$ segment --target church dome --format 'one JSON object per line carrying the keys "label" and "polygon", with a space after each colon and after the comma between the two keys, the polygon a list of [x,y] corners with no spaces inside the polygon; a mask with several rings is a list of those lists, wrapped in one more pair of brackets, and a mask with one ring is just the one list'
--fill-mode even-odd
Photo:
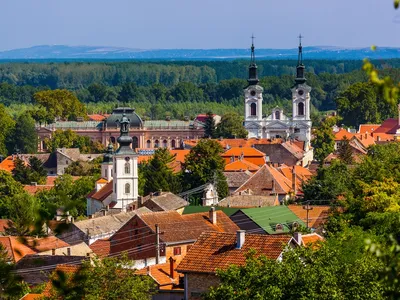
{"label": "church dome", "polygon": [[110,116],[105,120],[108,129],[109,128],[119,128],[120,124],[116,121],[121,121],[123,117],[124,112],[126,116],[130,121],[130,127],[133,128],[139,128],[143,127],[143,122],[141,118],[136,114],[134,109],[133,108],[125,107],[118,107],[120,108],[115,108]]}

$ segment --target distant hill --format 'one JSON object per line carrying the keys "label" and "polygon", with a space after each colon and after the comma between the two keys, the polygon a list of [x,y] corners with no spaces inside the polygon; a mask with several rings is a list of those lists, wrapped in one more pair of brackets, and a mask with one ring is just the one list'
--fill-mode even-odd
{"label": "distant hill", "polygon": [[[221,60],[248,59],[250,49],[165,49],[151,50],[116,47],[76,46],[56,45],[42,45],[28,48],[24,48],[5,51],[0,51],[0,60],[38,60],[42,59],[49,60],[65,59],[72,60],[85,60],[89,59],[100,60],[167,60],[171,61],[178,60]],[[364,58],[381,59],[400,58],[400,48],[392,48],[384,47],[372,52],[370,48],[343,48],[326,46],[328,47],[303,47],[304,56],[307,60],[312,59],[345,60],[359,60]],[[293,59],[297,59],[297,48],[292,49],[256,49],[256,57],[260,60]]]}

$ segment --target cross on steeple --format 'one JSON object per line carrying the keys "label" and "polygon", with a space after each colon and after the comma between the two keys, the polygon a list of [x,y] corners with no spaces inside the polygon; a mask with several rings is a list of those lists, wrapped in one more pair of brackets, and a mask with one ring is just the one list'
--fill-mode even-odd
{"label": "cross on steeple", "polygon": [[255,57],[254,48],[255,50],[254,43],[254,38],[255,40],[254,34],[252,34],[251,39],[252,39],[251,52],[251,62],[254,63],[255,63]]}
{"label": "cross on steeple", "polygon": [[302,38],[304,38],[304,35],[303,37],[300,33],[298,37],[299,39],[299,45],[298,50],[299,48],[298,55],[298,66],[302,65],[303,64],[302,59]]}
{"label": "cross on steeple", "polygon": [[299,43],[300,47],[301,45],[302,38],[304,38],[304,36],[302,36],[300,33],[298,37],[299,39]]}

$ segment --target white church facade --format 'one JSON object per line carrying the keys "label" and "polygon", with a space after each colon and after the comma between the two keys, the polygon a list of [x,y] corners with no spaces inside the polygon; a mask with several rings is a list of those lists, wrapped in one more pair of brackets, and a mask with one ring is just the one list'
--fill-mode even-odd
{"label": "white church facade", "polygon": [[244,125],[248,133],[248,138],[263,138],[272,139],[276,138],[291,139],[295,139],[306,142],[308,148],[311,138],[311,129],[312,123],[310,117],[310,97],[311,87],[306,84],[306,79],[304,75],[305,68],[302,61],[302,47],[300,39],[297,69],[295,83],[291,90],[292,94],[292,117],[287,116],[282,109],[278,107],[274,108],[269,116],[263,117],[262,113],[263,97],[263,89],[259,84],[257,70],[257,66],[255,62],[254,45],[252,43],[251,52],[251,62],[249,68],[248,86],[244,89],[245,105],[245,118]]}
{"label": "white church facade", "polygon": [[134,152],[131,146],[133,138],[129,136],[129,131],[130,121],[124,114],[122,120],[118,121],[120,128],[120,135],[117,140],[120,147],[114,152],[112,144],[110,143],[104,156],[101,166],[101,177],[96,183],[95,189],[87,196],[87,215],[90,216],[103,209],[108,208],[122,211],[126,211],[136,203],[138,198],[138,154]]}

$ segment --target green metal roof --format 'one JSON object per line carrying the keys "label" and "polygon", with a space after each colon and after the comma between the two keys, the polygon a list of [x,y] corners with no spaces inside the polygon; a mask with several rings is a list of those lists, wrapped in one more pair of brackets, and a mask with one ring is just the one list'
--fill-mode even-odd
{"label": "green metal roof", "polygon": [[[260,227],[269,234],[275,234],[286,233],[290,232],[292,226],[295,221],[300,225],[305,226],[304,222],[300,220],[296,214],[295,214],[286,206],[280,205],[282,206],[276,206],[256,208],[241,209],[241,211],[256,223]],[[283,227],[283,230],[276,230],[276,225],[280,223]]]}
{"label": "green metal roof", "polygon": [[[211,207],[207,206],[186,206],[184,209],[183,214],[190,214],[194,213],[207,212],[209,211]],[[233,214],[239,210],[238,208],[231,208],[219,207],[215,207],[216,210],[221,210],[228,216],[232,215]]]}

